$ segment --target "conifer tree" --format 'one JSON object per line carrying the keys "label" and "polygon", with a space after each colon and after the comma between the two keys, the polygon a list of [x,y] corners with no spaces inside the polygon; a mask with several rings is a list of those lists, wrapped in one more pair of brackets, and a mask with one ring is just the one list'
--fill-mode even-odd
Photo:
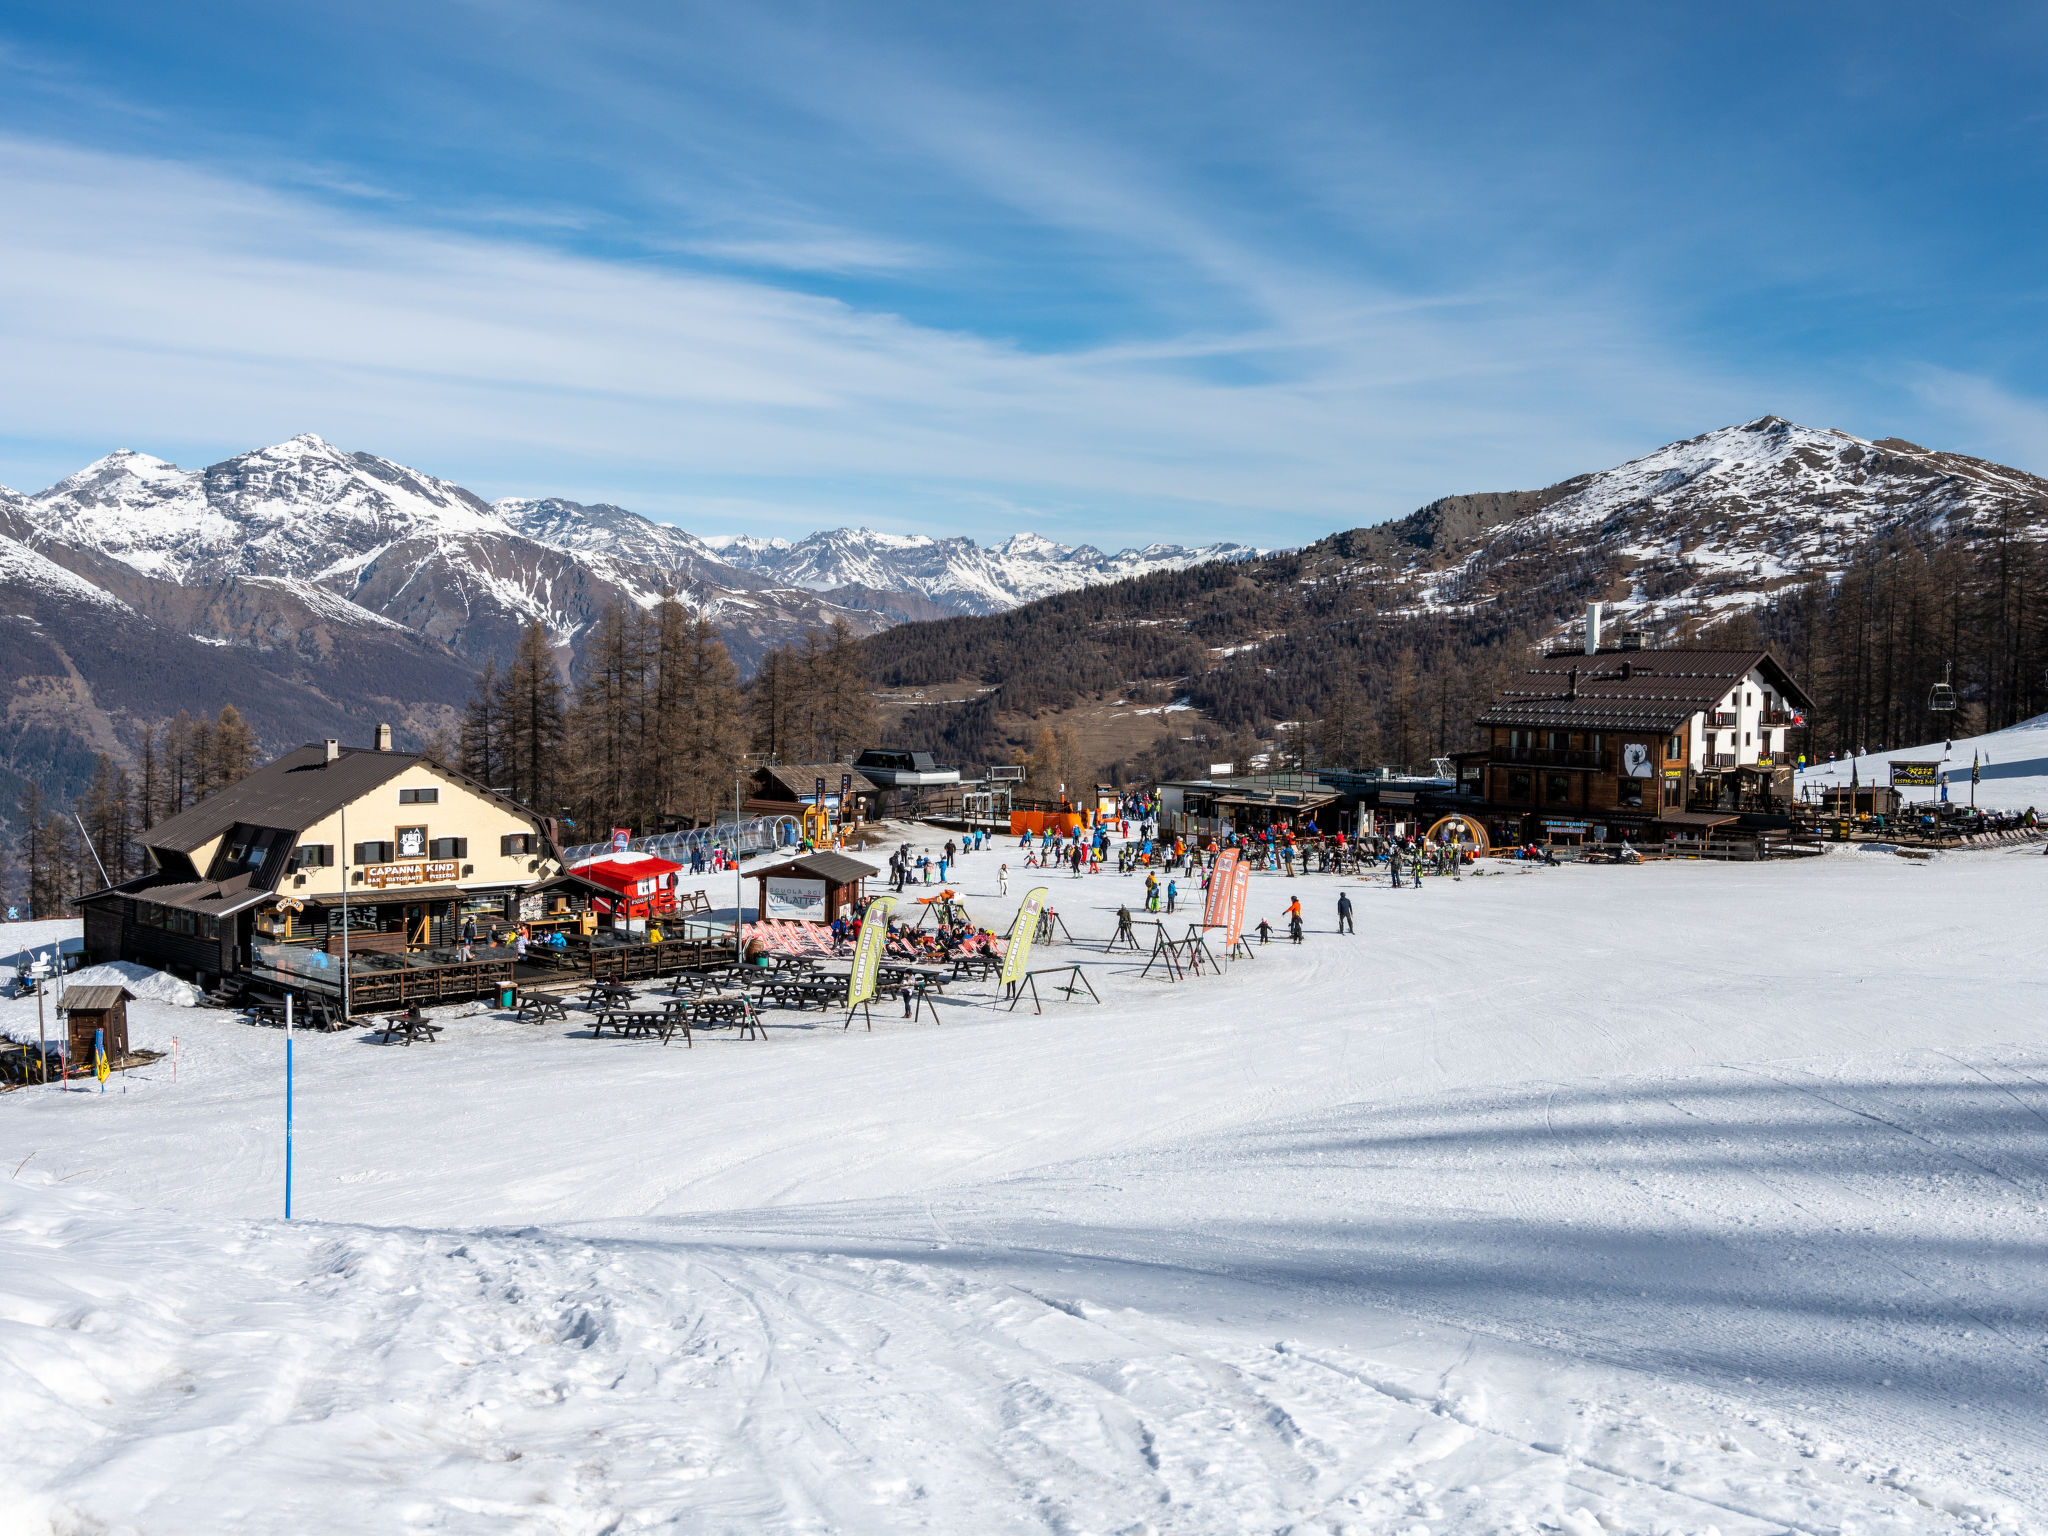
{"label": "conifer tree", "polygon": [[504,755],[502,777],[516,798],[542,815],[555,815],[561,808],[560,788],[564,778],[565,693],[545,629],[537,619],[522,630],[512,662],[502,677],[499,710]]}

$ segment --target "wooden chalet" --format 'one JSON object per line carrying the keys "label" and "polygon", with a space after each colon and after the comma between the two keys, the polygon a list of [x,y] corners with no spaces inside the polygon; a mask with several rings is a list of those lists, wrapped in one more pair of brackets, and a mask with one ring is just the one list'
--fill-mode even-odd
{"label": "wooden chalet", "polygon": [[84,913],[84,947],[93,960],[127,960],[183,975],[206,985],[252,975],[340,994],[340,957],[349,955],[352,970],[445,961],[471,924],[481,938],[539,913],[531,894],[559,870],[549,833],[535,813],[419,753],[392,751],[388,726],[379,728],[376,748],[344,748],[332,739],[287,753],[140,835],[153,868],[138,879],[76,899]]}
{"label": "wooden chalet", "polygon": [[788,815],[808,825],[821,820],[844,823],[875,819],[881,814],[882,788],[849,762],[755,766],[743,811],[752,816]]}
{"label": "wooden chalet", "polygon": [[1461,784],[1476,786],[1496,820],[1520,822],[1519,834],[1656,838],[1788,814],[1794,797],[1786,736],[1813,706],[1807,693],[1770,651],[1763,649],[1644,649],[1630,642],[1604,649],[1596,642],[1585,651],[1547,655],[1477,717],[1491,738],[1486,749],[1458,754]]}

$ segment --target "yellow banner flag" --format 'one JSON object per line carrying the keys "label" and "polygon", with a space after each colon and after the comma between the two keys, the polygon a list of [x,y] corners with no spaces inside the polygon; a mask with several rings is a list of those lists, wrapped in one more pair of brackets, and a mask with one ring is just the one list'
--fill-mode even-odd
{"label": "yellow banner flag", "polygon": [[104,1030],[96,1030],[94,1050],[95,1056],[95,1076],[103,1087],[108,1078],[110,1070],[104,1047]]}
{"label": "yellow banner flag", "polygon": [[898,902],[895,896],[876,896],[865,910],[848,985],[847,1006],[851,1008],[872,999],[876,995],[879,967],[887,941],[889,915]]}
{"label": "yellow banner flag", "polygon": [[1000,977],[1003,985],[1012,985],[1023,978],[1038,928],[1040,916],[1049,902],[1049,893],[1046,887],[1036,887],[1025,895],[1012,929]]}

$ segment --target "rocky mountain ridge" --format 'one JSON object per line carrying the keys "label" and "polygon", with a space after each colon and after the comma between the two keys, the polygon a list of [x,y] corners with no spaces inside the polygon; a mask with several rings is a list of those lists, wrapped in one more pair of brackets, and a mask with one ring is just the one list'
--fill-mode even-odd
{"label": "rocky mountain ridge", "polygon": [[720,553],[731,563],[794,586],[827,594],[858,587],[875,591],[918,592],[942,607],[973,614],[996,613],[1057,593],[1163,570],[1177,570],[1216,560],[1243,559],[1262,552],[1249,546],[1228,542],[1195,547],[1156,543],[1107,555],[1089,545],[1068,546],[1031,533],[1020,533],[983,548],[970,538],[892,534],[864,528],[819,531],[799,541],[732,539],[719,543]]}
{"label": "rocky mountain ridge", "polygon": [[449,722],[485,662],[506,659],[522,626],[542,621],[567,668],[591,623],[617,599],[649,606],[667,592],[715,623],[744,671],[768,649],[840,619],[863,635],[900,622],[1009,607],[1039,594],[1201,557],[1179,548],[1106,557],[1026,536],[999,553],[952,541],[836,529],[793,545],[751,537],[730,541],[730,550],[614,505],[517,498],[489,502],[456,483],[307,434],[192,471],[135,450],[119,450],[34,495],[0,489],[0,664],[17,751],[0,751],[0,793],[11,762],[39,775],[60,760],[59,784],[96,750],[118,750],[144,721],[234,698],[276,745],[388,719],[415,738]]}
{"label": "rocky mountain ridge", "polygon": [[1610,470],[1578,476],[1541,490],[1446,497],[1398,521],[1335,535],[1299,551],[1304,579],[1372,584],[1380,606],[1450,614],[1525,600],[1533,589],[1574,589],[1550,621],[1556,633],[1570,630],[1579,600],[1604,598],[1620,622],[1655,633],[1687,620],[1706,621],[1762,602],[1790,584],[1838,574],[1859,552],[1890,531],[1983,531],[2004,522],[2037,536],[2048,530],[2048,479],[2004,466],[1891,438],[1874,441],[1767,416],[1678,442]]}

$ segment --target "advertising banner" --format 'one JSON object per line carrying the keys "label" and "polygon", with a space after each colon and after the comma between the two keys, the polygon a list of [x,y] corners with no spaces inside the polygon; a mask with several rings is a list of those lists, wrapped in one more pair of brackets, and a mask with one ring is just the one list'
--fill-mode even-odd
{"label": "advertising banner", "polygon": [[1026,894],[1013,927],[999,980],[1006,986],[1021,980],[1027,968],[1030,952],[1035,941],[1040,916],[1049,902],[1049,893],[1046,887],[1036,887]]}
{"label": "advertising banner", "polygon": [[614,852],[626,852],[630,850],[631,834],[630,829],[622,828],[613,828],[611,832],[611,846]]}
{"label": "advertising banner", "polygon": [[1940,782],[1940,765],[1938,761],[1894,761],[1889,762],[1890,782],[1893,787],[1936,787]]}
{"label": "advertising banner", "polygon": [[1235,847],[1221,851],[1212,872],[1204,906],[1203,923],[1205,927],[1225,927],[1236,868],[1240,860],[1239,852]]}
{"label": "advertising banner", "polygon": [[1234,869],[1230,887],[1230,897],[1225,919],[1225,937],[1227,945],[1234,945],[1241,939],[1248,902],[1251,867],[1250,862],[1241,860]]}
{"label": "advertising banner", "polygon": [[867,907],[859,936],[848,987],[847,1006],[851,1008],[875,997],[880,962],[887,942],[889,915],[897,903],[896,896],[877,896]]}
{"label": "advertising banner", "polygon": [[765,880],[766,892],[766,918],[823,922],[826,904],[826,882],[821,879],[769,877]]}

